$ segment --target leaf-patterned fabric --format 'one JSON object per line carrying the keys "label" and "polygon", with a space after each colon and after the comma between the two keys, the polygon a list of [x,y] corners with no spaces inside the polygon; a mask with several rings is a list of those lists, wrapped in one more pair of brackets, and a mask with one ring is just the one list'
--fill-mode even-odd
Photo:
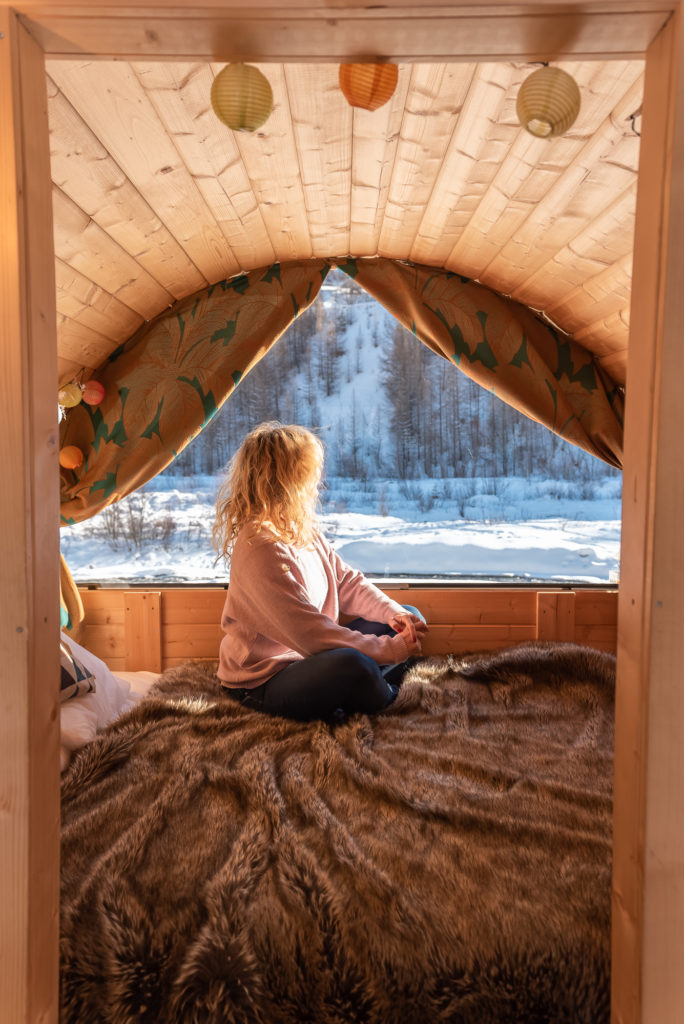
{"label": "leaf-patterned fabric", "polygon": [[622,464],[624,400],[620,390],[586,349],[528,308],[476,282],[443,269],[400,263],[385,258],[340,261],[337,265],[392,313],[402,324],[438,354],[450,360],[469,377],[524,414],[550,428],[554,433],[619,468]]}
{"label": "leaf-patterned fabric", "polygon": [[137,332],[110,355],[97,374],[106,391],[100,406],[79,405],[70,410],[62,426],[61,445],[77,445],[86,457],[79,470],[62,469],[62,523],[80,522],[135,490],[159,472],[207,425],[240,381],[301,312],[314,301],[331,265],[336,265],[385,306],[415,336],[498,397],[568,440],[615,466],[621,466],[623,394],[583,347],[525,307],[451,271],[377,258],[338,261],[305,260],[269,266],[224,281],[179,302]]}
{"label": "leaf-patterned fabric", "polygon": [[77,470],[61,469],[61,521],[69,525],[87,518],[130,493],[164,469],[210,421],[236,386],[298,315],[314,301],[330,268],[324,260],[306,260],[269,266],[224,281],[179,302],[139,330],[109,356],[96,375],[106,389],[103,403],[92,408],[82,403],[70,410],[62,426],[61,446],[76,445],[83,451],[86,460]]}
{"label": "leaf-patterned fabric", "polygon": [[80,593],[63,556],[60,553],[60,629],[65,631],[72,632],[76,631],[84,618],[84,610]]}

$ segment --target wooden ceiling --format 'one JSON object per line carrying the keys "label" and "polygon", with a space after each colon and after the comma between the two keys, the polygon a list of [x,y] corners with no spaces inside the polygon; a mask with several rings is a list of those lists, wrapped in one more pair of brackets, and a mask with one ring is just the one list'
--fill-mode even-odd
{"label": "wooden ceiling", "polygon": [[173,302],[227,276],[274,262],[306,257],[383,256],[448,267],[540,310],[595,353],[618,384],[625,380],[643,71],[641,59],[560,61],[581,86],[582,110],[573,127],[559,140],[536,140],[519,127],[514,106],[520,83],[535,67],[527,63],[401,63],[394,99],[374,114],[350,108],[338,88],[336,63],[259,64],[274,89],[275,109],[264,127],[253,135],[232,133],[214,116],[209,100],[212,78],[225,64],[109,61],[80,58],[47,61],[56,269],[60,381],[84,369],[87,377],[122,340]]}

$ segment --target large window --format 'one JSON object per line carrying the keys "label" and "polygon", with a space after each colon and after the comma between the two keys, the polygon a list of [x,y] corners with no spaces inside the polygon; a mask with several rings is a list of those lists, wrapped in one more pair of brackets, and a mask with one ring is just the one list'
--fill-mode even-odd
{"label": "large window", "polygon": [[84,523],[62,530],[62,550],[77,581],[164,583],[226,581],[225,567],[215,564],[210,539],[214,497],[224,467],[247,430],[266,419],[296,422],[316,429],[327,446],[326,487],[322,502],[322,522],[326,533],[347,562],[378,578],[445,578],[469,581],[607,583],[617,578],[619,551],[621,473],[564,441],[496,399],[398,325],[392,316],[342,273],[332,271],[316,301],[242,382],[209,427],[160,475],[135,494]]}

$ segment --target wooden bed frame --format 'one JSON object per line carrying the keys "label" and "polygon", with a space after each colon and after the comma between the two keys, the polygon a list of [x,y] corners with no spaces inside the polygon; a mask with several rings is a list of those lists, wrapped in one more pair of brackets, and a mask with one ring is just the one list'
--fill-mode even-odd
{"label": "wooden bed frame", "polygon": [[[431,628],[423,646],[425,655],[444,655],[452,652],[489,650],[531,640],[571,641],[615,653],[617,644],[617,590],[601,589],[465,588],[399,584],[380,587],[395,600],[420,607]],[[222,633],[219,626],[226,589],[186,586],[162,589],[79,588],[86,617],[75,639],[106,662],[113,671],[162,671],[191,659],[216,661]]]}
{"label": "wooden bed frame", "polygon": [[2,219],[0,274],[2,475],[0,553],[4,584],[0,620],[3,680],[0,734],[0,903],[3,913],[0,943],[0,1005],[4,1019],[14,1022],[52,1022],[58,1018],[59,750],[57,691],[58,525],[55,298],[48,132],[44,57],[88,55],[126,59],[189,59],[336,60],[360,53],[385,54],[397,60],[510,59],[523,60],[646,57],[647,65],[635,241],[629,361],[618,640],[618,683],[614,831],[612,1018],[621,1024],[676,1024],[684,1012],[684,820],[680,811],[684,783],[684,587],[684,533],[681,528],[684,462],[681,456],[681,411],[684,407],[681,343],[684,301],[684,31],[679,0],[588,0],[579,5],[562,0],[484,2],[388,0],[380,7],[355,0],[252,0],[249,6],[210,0],[195,8],[183,0],[150,0],[143,9],[118,0],[16,0],[0,0],[0,204]]}

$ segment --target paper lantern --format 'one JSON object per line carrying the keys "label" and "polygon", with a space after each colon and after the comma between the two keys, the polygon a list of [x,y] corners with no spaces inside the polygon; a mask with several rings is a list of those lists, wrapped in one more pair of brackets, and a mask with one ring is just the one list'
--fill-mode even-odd
{"label": "paper lantern", "polygon": [[552,137],[560,135],[569,129],[577,117],[580,109],[581,100],[579,88],[571,75],[557,67],[544,66],[532,73],[520,86],[516,104],[517,115],[521,125],[535,137]]}
{"label": "paper lantern", "polygon": [[384,105],[394,93],[398,79],[398,65],[390,63],[346,63],[339,66],[339,85],[346,99],[351,106],[373,111]]}
{"label": "paper lantern", "polygon": [[67,469],[76,469],[83,463],[84,459],[83,452],[76,446],[71,445],[63,447],[59,454],[59,462],[61,466]]}
{"label": "paper lantern", "polygon": [[58,395],[58,404],[66,408],[70,408],[74,407],[80,403],[82,399],[82,391],[80,385],[76,383],[69,383],[59,388]]}
{"label": "paper lantern", "polygon": [[262,126],[271,114],[273,107],[273,93],[267,78],[255,66],[241,63],[234,63],[226,66],[214,79],[211,90],[211,104],[218,118],[234,131],[252,132]]}
{"label": "paper lantern", "polygon": [[100,404],[105,396],[105,390],[102,384],[95,380],[89,380],[83,385],[82,394],[82,401],[89,405],[94,406]]}

